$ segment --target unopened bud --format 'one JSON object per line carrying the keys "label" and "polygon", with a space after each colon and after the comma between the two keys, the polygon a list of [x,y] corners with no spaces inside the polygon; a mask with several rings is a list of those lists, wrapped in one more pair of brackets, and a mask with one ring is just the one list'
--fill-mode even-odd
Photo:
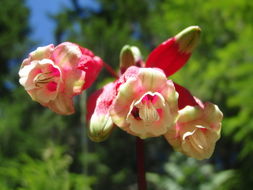
{"label": "unopened bud", "polygon": [[106,139],[111,133],[114,127],[109,111],[113,100],[116,94],[116,90],[115,85],[114,83],[110,83],[106,85],[103,88],[96,91],[88,98],[87,109],[87,115],[86,115],[88,122],[89,120],[89,125],[88,129],[90,139],[96,142],[100,142],[106,140]]}
{"label": "unopened bud", "polygon": [[139,49],[135,46],[125,45],[122,49],[120,53],[120,71],[122,75],[128,67],[133,66],[140,66],[142,58],[141,57],[141,53]]}
{"label": "unopened bud", "polygon": [[107,137],[111,134],[113,127],[113,123],[109,114],[105,115],[99,115],[93,114],[90,121],[89,132],[89,138],[93,141],[97,142],[101,142],[107,139]]}
{"label": "unopened bud", "polygon": [[176,42],[179,46],[179,51],[186,53],[190,53],[194,50],[198,43],[199,42],[201,30],[200,27],[196,26],[190,26],[179,33],[175,36]]}

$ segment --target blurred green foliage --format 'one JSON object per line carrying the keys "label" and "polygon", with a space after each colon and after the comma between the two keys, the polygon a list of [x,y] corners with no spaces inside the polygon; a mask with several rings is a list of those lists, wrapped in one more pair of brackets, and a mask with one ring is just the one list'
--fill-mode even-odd
{"label": "blurred green foliage", "polygon": [[72,161],[71,157],[68,155],[64,155],[62,148],[58,147],[50,146],[41,153],[43,153],[42,158],[37,159],[30,157],[26,154],[20,154],[18,160],[4,162],[2,167],[0,167],[1,189],[5,190],[9,189],[28,190],[42,190],[46,189],[55,190],[65,190],[74,189],[72,190],[84,189],[91,190],[90,185],[94,182],[95,178],[85,178],[81,175],[69,172],[69,167]]}
{"label": "blurred green foliage", "polygon": [[148,180],[150,183],[150,189],[169,190],[167,189],[180,190],[221,190],[225,188],[221,186],[223,183],[230,179],[233,174],[233,170],[228,170],[217,172],[216,173],[214,168],[211,164],[204,162],[200,163],[200,162],[192,158],[186,157],[179,153],[173,153],[170,157],[168,161],[164,166],[165,173],[161,175],[157,173],[148,173],[147,176]]}
{"label": "blurred green foliage", "polygon": [[[205,101],[211,101],[218,105],[224,113],[222,137],[217,144],[215,152],[211,159],[203,161],[198,161],[175,152],[162,137],[146,140],[146,167],[150,190],[214,190],[236,190],[240,189],[249,190],[253,184],[253,118],[253,84],[253,21],[253,1],[241,0],[231,0],[211,1],[194,0],[190,1],[182,0],[130,0],[124,1],[96,0],[97,8],[80,5],[78,0],[71,0],[73,7],[62,10],[59,14],[52,16],[56,23],[55,38],[57,43],[67,40],[74,42],[89,48],[102,58],[116,70],[119,65],[119,53],[124,44],[137,45],[141,50],[145,59],[149,52],[163,41],[190,25],[199,25],[202,29],[202,37],[201,42],[187,65],[171,78],[188,88],[194,95]],[[80,97],[75,99],[77,111],[75,115],[66,117],[57,115],[39,105],[31,100],[22,87],[18,86],[17,75],[18,65],[26,55],[31,43],[28,34],[29,28],[28,24],[29,12],[22,0],[2,0],[0,10],[0,123],[0,190],[38,190],[42,189],[57,190],[80,190],[87,189],[129,190],[136,189],[135,138],[119,130],[115,130],[109,139],[103,143],[94,143],[88,140],[85,132],[83,102],[79,108]],[[94,90],[112,79],[107,72],[103,71],[94,86],[87,91],[88,95]]]}

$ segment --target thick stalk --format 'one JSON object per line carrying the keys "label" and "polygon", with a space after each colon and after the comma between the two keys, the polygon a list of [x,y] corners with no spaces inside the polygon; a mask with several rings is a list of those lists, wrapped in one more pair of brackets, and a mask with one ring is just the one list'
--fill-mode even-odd
{"label": "thick stalk", "polygon": [[138,137],[136,137],[136,148],[137,164],[137,169],[138,185],[138,190],[147,190],[146,178],[145,173],[145,164],[144,147],[144,141]]}

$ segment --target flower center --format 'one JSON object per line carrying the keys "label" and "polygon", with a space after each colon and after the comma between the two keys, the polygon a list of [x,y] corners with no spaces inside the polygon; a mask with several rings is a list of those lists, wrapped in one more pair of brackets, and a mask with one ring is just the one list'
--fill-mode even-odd
{"label": "flower center", "polygon": [[41,87],[50,82],[53,81],[55,76],[54,76],[53,72],[46,72],[44,73],[40,73],[34,78],[34,82],[36,87]]}
{"label": "flower center", "polygon": [[131,113],[136,120],[142,120],[145,122],[149,123],[157,121],[160,119],[159,112],[159,107],[157,107],[157,102],[160,97],[157,94],[148,92],[150,93],[146,93],[140,100],[135,103]]}

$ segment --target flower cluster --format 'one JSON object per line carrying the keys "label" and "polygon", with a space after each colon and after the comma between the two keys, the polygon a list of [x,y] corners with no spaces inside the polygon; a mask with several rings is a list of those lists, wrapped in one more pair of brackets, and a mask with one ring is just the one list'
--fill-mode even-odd
{"label": "flower cluster", "polygon": [[[220,138],[221,121],[223,116],[222,113],[216,105],[208,102],[203,103],[200,99],[191,95],[189,91],[183,87],[167,78],[178,71],[189,59],[199,40],[200,34],[200,28],[196,26],[192,26],[187,28],[175,36],[169,39],[161,44],[151,52],[145,62],[141,59],[141,54],[138,48],[133,46],[124,46],[120,55],[120,75],[115,81],[108,84],[96,91],[89,97],[87,105],[87,116],[89,136],[93,141],[98,142],[105,140],[111,133],[117,127],[132,135],[142,138],[157,137],[163,135],[168,142],[174,147],[174,149],[197,159],[205,159],[210,157],[213,153],[216,141]],[[19,74],[21,83],[32,98],[43,105],[60,114],[70,114],[74,112],[72,97],[79,94],[85,89],[89,87],[98,75],[103,63],[101,59],[93,54],[92,52],[73,43],[65,42],[55,47],[52,45],[40,48],[31,53],[29,57],[23,61]]]}
{"label": "flower cluster", "polygon": [[90,121],[89,130],[89,135],[92,140],[98,142],[105,140],[113,129],[117,127],[132,135],[137,136],[143,139],[151,137],[155,137],[163,135],[168,142],[174,147],[174,149],[197,159],[203,159],[208,158],[212,155],[216,142],[220,136],[222,114],[218,107],[211,103],[203,103],[197,98],[191,95],[189,91],[183,87],[166,78],[179,70],[189,59],[199,40],[200,34],[200,27],[193,26],[186,29],[161,44],[151,52],[145,62],[141,60],[140,53],[136,47],[126,46],[122,49],[120,62],[120,77],[115,81],[105,86],[90,96],[87,109],[88,113],[86,119]]}

